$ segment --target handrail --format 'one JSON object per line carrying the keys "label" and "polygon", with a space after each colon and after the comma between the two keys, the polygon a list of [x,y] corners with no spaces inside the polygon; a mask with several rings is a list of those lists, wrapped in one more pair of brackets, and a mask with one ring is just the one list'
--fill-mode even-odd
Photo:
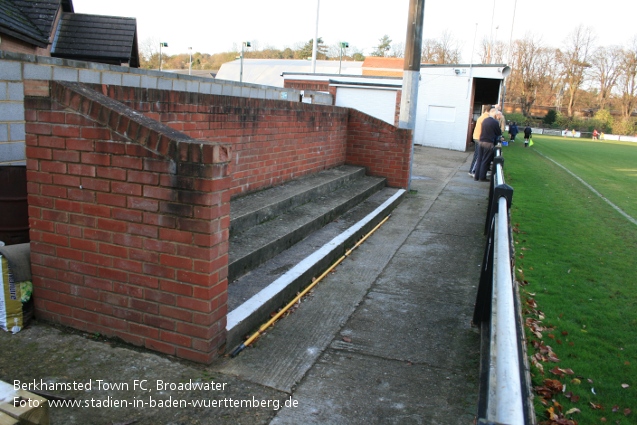
{"label": "handrail", "polygon": [[494,295],[496,307],[492,322],[495,329],[496,366],[495,404],[496,402],[495,421],[502,424],[523,424],[524,420],[520,372],[516,319],[510,255],[509,224],[506,198],[500,197],[498,201],[499,211],[496,215],[494,254],[494,283]]}
{"label": "handrail", "polygon": [[483,424],[495,423],[512,425],[533,424],[535,420],[532,404],[529,400],[529,378],[525,364],[524,356],[525,350],[522,325],[517,292],[513,276],[513,253],[511,241],[511,228],[509,213],[512,201],[513,189],[505,183],[503,168],[504,160],[498,147],[495,152],[485,228],[487,238],[473,319],[473,323],[481,327],[481,361],[480,394],[478,404],[478,423]]}

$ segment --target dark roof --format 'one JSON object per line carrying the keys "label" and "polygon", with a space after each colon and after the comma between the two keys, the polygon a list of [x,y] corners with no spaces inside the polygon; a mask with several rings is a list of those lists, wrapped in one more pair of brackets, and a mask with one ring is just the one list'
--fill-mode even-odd
{"label": "dark roof", "polygon": [[136,29],[136,18],[130,18],[70,13],[64,13],[61,18],[51,51],[53,57],[91,61],[119,65],[126,62],[132,67],[139,67],[139,60]]}
{"label": "dark roof", "polygon": [[61,5],[61,0],[13,0],[13,3],[20,9],[39,30],[47,38],[51,35],[57,12]]}
{"label": "dark roof", "polygon": [[[27,1],[5,0],[0,0],[0,32],[11,36],[28,43],[41,47],[46,47],[48,44],[48,37],[50,33],[50,27],[52,20],[49,26],[49,32],[42,31],[41,26],[44,26],[44,19],[38,20],[39,26],[31,17],[37,18],[38,15],[34,7],[35,3]],[[42,13],[41,16],[48,16],[49,8],[51,1],[43,2],[42,11],[46,11],[47,13]]]}

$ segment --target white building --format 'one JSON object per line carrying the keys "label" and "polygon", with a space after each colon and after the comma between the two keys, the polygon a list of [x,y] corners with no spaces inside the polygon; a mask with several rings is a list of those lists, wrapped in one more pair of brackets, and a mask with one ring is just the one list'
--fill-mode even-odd
{"label": "white building", "polygon": [[[502,97],[504,79],[510,73],[510,68],[504,64],[490,65],[472,65],[452,64],[440,65],[422,64],[421,68],[414,137],[415,144],[461,151],[467,150],[470,146],[475,121],[479,117],[482,105],[499,103]],[[275,85],[290,88],[329,92],[334,96],[334,105],[353,108],[397,126],[402,88],[402,78],[368,74],[373,70],[362,68],[362,62],[343,63],[342,73],[338,74],[339,61],[318,61],[322,67],[317,66],[317,73],[312,73],[309,69],[310,64],[304,61],[253,60],[244,60],[244,82]],[[239,67],[236,61],[224,65],[216,77],[220,79],[238,80]]]}

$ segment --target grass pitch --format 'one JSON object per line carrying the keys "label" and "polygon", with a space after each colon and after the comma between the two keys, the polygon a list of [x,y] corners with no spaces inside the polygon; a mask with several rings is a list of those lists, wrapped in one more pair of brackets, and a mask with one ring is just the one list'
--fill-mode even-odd
{"label": "grass pitch", "polygon": [[521,139],[504,148],[506,182],[515,189],[511,211],[516,252],[516,272],[519,281],[527,283],[521,290],[525,307],[534,387],[537,391],[535,404],[538,420],[551,424],[561,419],[583,424],[595,423],[630,424],[637,423],[637,261],[637,226],[548,157],[565,167],[630,216],[637,220],[637,144],[628,143],[589,141],[534,135],[534,147],[524,148]]}

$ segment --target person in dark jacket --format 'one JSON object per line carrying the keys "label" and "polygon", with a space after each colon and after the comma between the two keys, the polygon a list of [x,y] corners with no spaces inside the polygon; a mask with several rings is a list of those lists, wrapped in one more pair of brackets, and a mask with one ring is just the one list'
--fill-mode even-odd
{"label": "person in dark jacket", "polygon": [[479,181],[488,181],[486,177],[493,155],[493,151],[496,144],[501,141],[502,133],[499,123],[496,117],[500,112],[494,108],[489,111],[489,117],[485,119],[482,123],[480,138],[478,142],[479,146],[478,155],[476,162],[476,166],[474,180]]}
{"label": "person in dark jacket", "polygon": [[527,147],[529,146],[529,141],[531,137],[532,131],[529,125],[527,124],[524,130],[524,146]]}
{"label": "person in dark jacket", "polygon": [[519,132],[517,125],[515,122],[512,122],[509,126],[510,141],[513,142],[515,141],[516,136]]}

